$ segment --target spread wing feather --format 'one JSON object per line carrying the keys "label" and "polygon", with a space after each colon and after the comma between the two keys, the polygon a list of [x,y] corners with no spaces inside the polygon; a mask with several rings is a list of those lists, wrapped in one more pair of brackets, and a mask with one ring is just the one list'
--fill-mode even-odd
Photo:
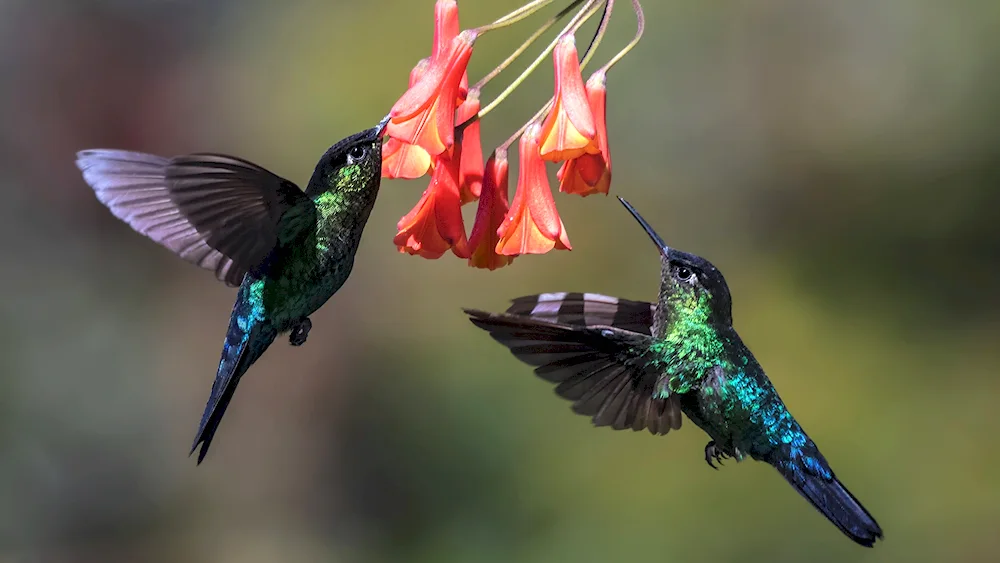
{"label": "spread wing feather", "polygon": [[[681,410],[677,395],[662,399],[653,399],[656,375],[645,370],[639,356],[651,340],[649,335],[610,327],[593,327],[557,323],[532,316],[507,313],[496,314],[466,309],[467,313],[474,324],[490,333],[493,338],[508,347],[517,358],[536,367],[535,372],[539,377],[556,384],[555,390],[558,395],[573,402],[573,412],[591,417],[595,426],[608,426],[617,430],[630,428],[636,431],[647,429],[654,434],[664,434],[681,426]],[[648,316],[649,307],[646,303],[645,311]],[[519,307],[517,299],[513,308]]]}
{"label": "spread wing feather", "polygon": [[647,302],[635,301],[593,293],[557,292],[520,297],[514,300],[506,312],[513,315],[524,316],[539,320],[560,324],[588,326],[609,326],[636,333],[650,335],[655,305]]}
{"label": "spread wing feather", "polygon": [[217,278],[231,285],[239,285],[246,272],[261,264],[277,243],[283,216],[290,211],[308,214],[297,222],[301,225],[308,224],[309,217],[315,218],[315,209],[312,203],[296,185],[246,160],[219,154],[195,154],[168,158],[137,152],[98,149],[82,151],[77,155],[77,165],[101,202],[135,230],[167,248],[185,260],[215,272]]}

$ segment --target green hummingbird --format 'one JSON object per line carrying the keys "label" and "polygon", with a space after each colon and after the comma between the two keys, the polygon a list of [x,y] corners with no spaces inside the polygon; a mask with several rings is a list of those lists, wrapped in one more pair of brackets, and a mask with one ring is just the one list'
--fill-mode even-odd
{"label": "green hummingbird", "polygon": [[556,394],[572,401],[574,412],[592,417],[593,425],[638,431],[645,429],[658,436],[680,428],[683,414],[712,438],[705,448],[705,461],[711,466],[730,456],[740,462],[747,456],[772,465],[797,491],[853,541],[870,548],[884,534],[876,521],[836,476],[817,447],[791,415],[761,367],[732,326],[731,295],[722,273],[706,259],[670,248],[629,203],[619,198],[660,250],[661,278],[658,301],[654,304],[589,293],[551,293],[517,298],[504,314],[465,309],[472,322],[508,348],[519,359],[536,367],[535,374],[557,385]]}
{"label": "green hummingbird", "polygon": [[289,332],[290,345],[299,346],[305,342],[312,326],[309,316],[335,294],[349,277],[362,233],[377,197],[381,178],[382,137],[388,116],[375,127],[350,136],[334,144],[321,157],[305,190],[249,161],[221,154],[201,153],[168,158],[129,151],[98,149],[78,152],[76,164],[100,201],[116,216],[137,231],[190,262],[214,271],[218,279],[231,286],[239,285],[215,380],[190,453],[201,446],[196,463],[201,464],[242,376],[281,333]]}

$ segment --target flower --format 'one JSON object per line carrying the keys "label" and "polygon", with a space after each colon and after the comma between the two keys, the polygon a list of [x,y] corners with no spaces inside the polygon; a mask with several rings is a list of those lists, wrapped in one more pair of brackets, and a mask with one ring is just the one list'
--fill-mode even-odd
{"label": "flower", "polygon": [[588,153],[567,161],[561,166],[557,174],[560,184],[560,191],[585,196],[597,193],[608,194],[611,180],[611,159],[608,144],[608,137],[606,123],[606,74],[602,71],[597,71],[586,82],[586,90],[591,110],[595,120],[597,142],[600,150],[598,154]]}
{"label": "flower", "polygon": [[560,39],[553,52],[555,71],[555,90],[553,106],[541,129],[540,153],[543,159],[558,162],[574,158],[586,153],[596,153],[600,151],[595,140],[596,130],[594,120],[583,82],[574,36],[568,35]]}
{"label": "flower", "polygon": [[426,71],[413,86],[403,94],[390,111],[391,119],[386,129],[387,135],[405,142],[422,146],[432,157],[441,154],[454,144],[454,130],[455,108],[459,102],[459,86],[471,56],[476,33],[473,29],[458,34],[451,42],[446,56],[440,51],[437,57],[432,57]]}
{"label": "flower", "polygon": [[[478,118],[467,125],[457,143],[460,148],[459,184],[461,192],[461,201],[463,205],[479,198],[483,182],[483,155],[480,136],[480,124]],[[480,110],[479,92],[473,88],[464,103],[458,108],[456,118],[457,123],[462,123],[475,116]]]}
{"label": "flower", "polygon": [[514,256],[522,254],[543,254],[555,248],[570,250],[571,246],[561,219],[558,215],[549,185],[544,161],[539,153],[540,128],[537,123],[529,127],[521,138],[519,146],[519,177],[515,196],[508,214],[498,232],[500,237],[495,250],[500,255]]}
{"label": "flower", "polygon": [[461,210],[458,180],[458,159],[453,157],[453,151],[447,151],[438,156],[434,161],[430,184],[415,207],[397,223],[398,232],[394,240],[400,251],[432,259],[440,258],[450,248],[456,256],[468,258],[468,245]]}
{"label": "flower", "polygon": [[[470,266],[492,270],[506,266],[521,254],[543,254],[555,249],[572,249],[554,200],[547,172],[548,162],[558,162],[559,191],[584,196],[609,192],[612,175],[607,126],[607,71],[633,49],[643,34],[645,20],[639,1],[632,2],[637,21],[636,36],[585,82],[574,36],[585,22],[601,11],[599,6],[607,3],[585,59],[604,36],[613,3],[575,2],[545,23],[501,63],[471,87],[467,71],[476,42],[480,35],[509,27],[548,6],[548,1],[534,0],[488,24],[461,31],[458,0],[435,0],[433,42],[430,56],[416,64],[410,74],[408,87],[392,107],[383,135],[388,138],[382,150],[382,175],[391,178],[415,178],[430,173],[430,182],[416,206],[399,220],[394,241],[400,252],[436,259],[449,252],[467,260]],[[484,167],[480,120],[506,100],[531,75],[551,50],[554,67],[553,96],[538,113],[493,151]],[[575,10],[572,23],[510,85],[487,104],[479,91],[507,68],[560,18]],[[516,191],[510,200],[508,149],[518,138],[520,155]],[[466,236],[462,206],[479,199],[471,232]]]}
{"label": "flower", "polygon": [[498,254],[496,249],[499,238],[497,232],[503,222],[508,210],[508,164],[506,151],[497,151],[487,160],[482,186],[482,190],[472,231],[469,240],[470,255],[469,262],[470,266],[492,270],[508,265],[513,261],[515,257]]}
{"label": "flower", "polygon": [[[421,177],[428,172],[431,162],[430,154],[420,146],[404,142],[390,137],[383,148],[382,155],[383,162],[382,169],[382,176],[388,178],[398,178],[413,179]],[[409,87],[413,87],[425,73],[430,61],[429,57],[420,61],[411,71],[409,81]]]}

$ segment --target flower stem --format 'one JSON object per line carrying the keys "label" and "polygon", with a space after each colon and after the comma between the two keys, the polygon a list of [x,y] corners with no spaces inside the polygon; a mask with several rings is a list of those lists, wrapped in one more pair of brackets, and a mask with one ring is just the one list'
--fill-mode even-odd
{"label": "flower stem", "polygon": [[571,4],[555,15],[551,17],[505,60],[493,70],[476,83],[477,88],[482,89],[489,82],[507,68],[537,40],[543,34],[585,0],[574,0]]}
{"label": "flower stem", "polygon": [[476,28],[477,35],[512,25],[532,15],[539,10],[552,2],[554,0],[534,0],[527,4],[489,24]]}
{"label": "flower stem", "polygon": [[534,72],[537,67],[549,56],[563,36],[574,32],[596,13],[603,1],[599,0],[589,0],[559,34],[513,82],[490,103],[479,112],[478,117],[481,119],[501,103]]}
{"label": "flower stem", "polygon": [[637,18],[637,30],[635,35],[631,42],[625,46],[625,47],[603,66],[600,70],[606,73],[610,68],[616,64],[638,44],[643,34],[645,21],[643,11],[639,0],[632,0],[632,4]]}

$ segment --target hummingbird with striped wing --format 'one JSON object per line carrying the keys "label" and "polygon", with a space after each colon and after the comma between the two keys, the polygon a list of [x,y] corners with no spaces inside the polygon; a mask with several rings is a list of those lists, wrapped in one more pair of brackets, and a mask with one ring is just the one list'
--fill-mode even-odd
{"label": "hummingbird with striped wing", "polygon": [[663,434],[681,428],[682,414],[710,436],[704,456],[711,467],[729,457],[741,461],[748,457],[772,465],[798,492],[854,542],[870,548],[884,534],[876,521],[835,475],[824,456],[787,409],[765,373],[732,326],[731,295],[722,273],[706,259],[668,247],[661,238],[629,203],[619,198],[659,249],[661,264],[661,284],[656,304],[587,293],[552,293],[516,298],[506,312],[497,314],[465,309],[473,324],[483,329],[525,363],[535,366],[535,374],[555,384],[556,394],[573,402],[574,412],[592,417],[593,425]]}
{"label": "hummingbird with striped wing", "polygon": [[335,294],[349,277],[360,240],[380,188],[382,139],[388,116],[376,126],[338,141],[322,155],[304,191],[293,183],[249,161],[227,155],[203,153],[166,158],[150,154],[102,149],[79,151],[76,164],[100,201],[116,216],[136,230],[186,260],[214,272],[218,279],[231,286],[239,286],[215,380],[190,453],[200,447],[197,464],[202,462],[242,376],[280,334],[288,332],[291,346],[305,344],[312,325],[309,316]]}

